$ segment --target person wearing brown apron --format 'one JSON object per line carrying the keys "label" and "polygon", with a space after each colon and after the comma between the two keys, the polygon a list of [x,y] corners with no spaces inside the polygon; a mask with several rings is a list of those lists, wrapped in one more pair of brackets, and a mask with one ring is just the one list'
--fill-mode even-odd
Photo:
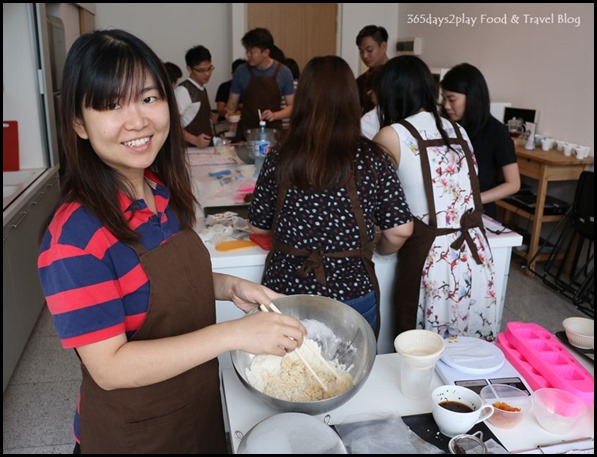
{"label": "person wearing brown apron", "polygon": [[[445,146],[444,139],[424,140],[419,132],[410,122],[403,120],[398,123],[403,125],[417,141],[422,168],[424,190],[428,208],[429,219],[427,224],[416,216],[413,234],[405,243],[400,251],[396,274],[396,279],[393,297],[393,302],[396,310],[395,317],[395,330],[396,334],[425,325],[429,320],[427,314],[422,319],[418,318],[420,303],[422,271],[426,268],[426,264],[429,260],[430,251],[435,239],[451,233],[460,232],[460,236],[449,246],[458,250],[466,243],[475,262],[480,265],[482,261],[477,248],[468,230],[475,227],[480,229],[486,241],[482,218],[483,207],[481,202],[479,186],[472,153],[467,143],[462,136],[460,129],[454,122],[450,121],[456,134],[456,138],[450,138],[450,144],[459,146],[463,151],[468,168],[474,202],[474,209],[463,213],[460,219],[460,226],[455,228],[438,228],[435,201],[432,186],[431,168],[428,152],[429,147]],[[436,329],[437,331],[448,330],[457,334],[462,334],[464,329],[460,328]],[[491,339],[495,338],[495,334],[473,335],[472,336],[483,336]],[[492,287],[488,284],[488,293]]]}
{"label": "person wearing brown apron", "polygon": [[[258,27],[248,31],[242,37],[241,42],[246,51],[247,63],[238,67],[234,73],[229,96],[226,106],[227,118],[237,113],[241,97],[243,105],[241,111],[241,118],[237,128],[236,140],[241,141],[246,139],[245,130],[259,128],[259,121],[265,121],[268,128],[281,129],[283,125],[282,119],[289,118],[294,98],[294,81],[290,69],[283,64],[283,55],[274,57],[277,49],[272,34],[267,28]],[[286,103],[286,107],[281,107],[282,97]]]}
{"label": "person wearing brown apron", "polygon": [[[187,89],[191,99],[192,103],[200,103],[199,109],[196,115],[188,125],[184,126],[184,130],[195,136],[203,134],[213,138],[214,133],[209,99],[206,88],[201,89],[187,79],[178,85]],[[187,141],[187,146],[192,147],[196,147],[196,145]]]}
{"label": "person wearing brown apron", "polygon": [[194,147],[203,148],[213,144],[215,113],[212,117],[210,104],[206,86],[210,79],[214,69],[211,53],[205,46],[200,45],[190,48],[185,54],[185,60],[189,77],[178,85],[174,90],[187,147]]}
{"label": "person wearing brown apron", "polygon": [[[154,384],[136,388],[104,390],[95,383],[86,368],[82,364],[83,380],[80,403],[81,427],[81,453],[227,453],[219,385],[218,359],[215,358],[173,378]],[[172,237],[169,241],[155,249],[148,251],[138,242],[133,246],[151,283],[150,303],[145,321],[131,339],[132,341],[158,339],[187,333],[216,323],[214,287],[211,274],[197,274],[197,272],[211,272],[211,263],[208,251],[193,230],[185,230]]]}
{"label": "person wearing brown apron", "polygon": [[82,365],[82,381],[74,421],[75,453],[226,453],[226,445],[217,356],[236,349],[256,354],[274,354],[280,356],[302,344],[307,329],[292,316],[262,312],[216,324],[215,299],[230,301],[246,313],[280,295],[252,281],[212,271],[210,255],[195,231],[196,205],[175,96],[160,59],[141,39],[123,30],[113,29],[84,33],[73,43],[65,60],[61,128],[64,176],[61,182],[61,202],[45,225],[38,260],[40,282],[59,337],[65,349],[75,349]]}
{"label": "person wearing brown apron", "polygon": [[[315,274],[315,280],[321,284],[326,284],[326,277],[323,262],[324,257],[338,258],[349,257],[360,257],[365,267],[369,279],[372,285],[375,299],[375,314],[369,313],[365,316],[371,325],[377,338],[380,327],[380,298],[379,285],[372,259],[374,247],[374,240],[369,240],[365,220],[360,206],[360,202],[354,180],[348,180],[347,189],[351,202],[352,210],[358,225],[361,248],[343,251],[328,252],[310,251],[285,244],[274,236],[272,248],[268,254],[265,262],[264,275],[268,268],[273,254],[278,251],[295,256],[303,257],[304,261],[300,269],[296,271],[296,275],[303,278],[311,274]],[[278,218],[288,190],[288,185],[281,185],[278,193],[272,227],[274,235]]]}
{"label": "person wearing brown apron", "polygon": [[[241,112],[241,118],[237,130],[237,137],[243,141],[245,138],[245,129],[258,128],[260,119],[259,113],[263,113],[266,110],[275,111],[279,111],[282,97],[276,79],[282,66],[280,62],[273,61],[276,66],[273,75],[268,77],[264,76],[260,77],[255,75],[254,70],[251,66],[247,65],[250,76],[249,83],[245,91],[242,95],[243,99],[243,106]],[[268,123],[268,128],[282,129],[282,120],[276,120]]]}
{"label": "person wearing brown apron", "polygon": [[475,159],[469,145],[469,139],[464,128],[438,114],[437,88],[430,70],[426,63],[417,56],[403,55],[392,58],[384,65],[379,82],[378,105],[381,128],[373,140],[394,156],[398,165],[397,173],[415,222],[413,234],[402,246],[399,252],[393,295],[395,315],[395,334],[417,328],[424,328],[445,335],[471,336],[492,341],[497,335],[497,301],[495,293],[495,270],[492,253],[483,227],[482,210]]}

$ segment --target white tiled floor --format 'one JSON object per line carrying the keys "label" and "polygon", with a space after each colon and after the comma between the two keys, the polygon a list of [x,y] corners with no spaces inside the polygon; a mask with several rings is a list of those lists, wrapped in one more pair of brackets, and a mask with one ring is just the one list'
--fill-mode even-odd
{"label": "white tiled floor", "polygon": [[[47,454],[72,453],[74,441],[72,435],[72,420],[81,375],[77,358],[73,350],[63,350],[56,335],[49,313],[44,310],[4,395],[3,408],[3,454]],[[574,307],[570,301],[563,298],[543,284],[539,278],[529,278],[520,267],[520,258],[513,257],[503,316],[503,326],[509,321],[535,322],[552,332],[562,330],[561,323],[566,316],[587,316]]]}

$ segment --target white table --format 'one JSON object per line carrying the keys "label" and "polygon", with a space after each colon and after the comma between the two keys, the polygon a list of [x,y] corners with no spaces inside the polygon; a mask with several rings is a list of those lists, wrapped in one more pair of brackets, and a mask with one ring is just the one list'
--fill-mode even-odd
{"label": "white table", "polygon": [[[431,399],[419,400],[411,400],[403,396],[399,389],[399,370],[398,355],[394,353],[377,356],[369,377],[358,393],[345,404],[327,413],[315,416],[321,420],[328,414],[331,420],[330,424],[337,424],[350,419],[351,415],[367,413],[375,414],[390,413],[406,416],[431,412],[432,404]],[[245,434],[255,425],[262,420],[280,412],[269,407],[255,397],[242,385],[233,369],[226,369],[221,372],[222,380],[223,402],[228,421],[228,426],[231,433],[231,445],[233,453],[237,451],[240,440],[235,434],[235,430]],[[514,429],[508,430],[496,428],[490,424],[486,424],[494,434],[509,451],[525,450],[552,443],[586,437],[594,438],[594,407],[591,405],[588,412],[568,435],[555,435],[542,429],[532,414],[527,414],[520,425]],[[432,388],[443,384],[436,372],[432,384]],[[589,363],[582,362],[593,374],[593,366]]]}
{"label": "white table", "polygon": [[[202,165],[191,166],[191,170],[196,194],[203,208],[219,208],[226,207],[234,211],[236,207],[246,209],[247,205],[240,198],[238,191],[255,184],[255,178],[241,177],[238,166],[242,163],[232,146],[219,148],[219,154],[214,154],[215,148],[188,148],[191,163],[201,161]],[[498,222],[483,214],[483,218],[494,260],[495,270],[495,286],[497,301],[497,327],[501,329],[501,321],[508,280],[512,247],[520,246],[523,240],[521,235],[506,229]],[[382,256],[374,254],[375,271],[379,281],[381,298],[380,308],[381,326],[378,341],[378,354],[394,352],[393,341],[395,337],[393,330],[394,308],[391,304],[392,290],[398,257],[396,255]],[[258,247],[229,253],[217,252],[212,244],[206,243],[211,255],[214,272],[229,274],[257,282],[261,280],[267,251]],[[229,303],[219,302],[217,308],[217,320],[221,321],[239,318],[244,314]],[[220,362],[223,367],[231,367],[229,357],[220,357]],[[228,180],[209,175],[224,171],[231,173],[224,176]],[[209,164],[217,161],[230,163],[217,165]]]}
{"label": "white table", "polygon": [[255,166],[244,164],[238,157],[235,152],[234,146],[224,146],[216,148],[188,148],[189,159],[191,163],[191,172],[195,194],[204,209],[220,207],[248,207],[247,203],[243,201],[243,197],[249,188],[254,188],[256,180],[254,174]]}
{"label": "white table", "polygon": [[[381,326],[378,341],[378,354],[382,354],[394,352],[393,342],[396,335],[393,330],[394,314],[394,308],[391,301],[394,278],[398,259],[397,255],[385,256],[374,255],[373,260],[375,265],[375,269],[380,285],[381,301],[380,299]],[[229,274],[257,282],[261,281],[267,251],[257,247],[228,253],[216,251],[211,243],[206,243],[211,255],[212,267],[215,272]],[[494,258],[496,273],[495,283],[498,300],[498,324],[502,317],[505,295],[508,281],[512,246],[519,246],[522,242],[522,236],[514,232],[506,231],[498,235],[488,231],[488,237]],[[243,317],[243,313],[230,303],[218,301],[217,306],[217,322]],[[222,368],[231,368],[230,359],[227,354],[220,357],[220,364]],[[498,223],[492,220],[486,219],[485,223],[492,229],[502,227]]]}

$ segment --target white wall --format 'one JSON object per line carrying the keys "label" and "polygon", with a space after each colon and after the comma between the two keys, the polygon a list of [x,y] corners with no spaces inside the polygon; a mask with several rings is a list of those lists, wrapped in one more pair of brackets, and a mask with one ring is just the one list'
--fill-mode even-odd
{"label": "white wall", "polygon": [[[96,28],[122,28],[137,35],[146,41],[164,61],[172,61],[181,67],[186,76],[184,57],[186,50],[195,45],[202,44],[210,50],[213,64],[216,68],[207,87],[211,102],[213,107],[218,85],[229,78],[231,62],[236,58],[244,57],[244,49],[240,42],[246,30],[245,3],[201,4],[184,4],[180,3],[160,4],[144,4],[143,9],[129,3],[96,3]],[[397,35],[398,4],[343,4],[339,5],[339,23],[338,52],[349,64],[356,75],[361,73],[360,61],[355,41],[356,35],[363,26],[372,24],[384,26],[388,30],[390,43],[395,43]],[[394,47],[390,45],[388,55],[394,56]]]}
{"label": "white wall", "polygon": [[[339,8],[338,54],[346,60],[357,76],[361,71],[360,61],[354,40],[359,30],[366,24],[383,25],[389,32],[389,56],[393,57],[397,37],[423,37],[422,58],[432,67],[447,67],[466,61],[479,67],[487,79],[493,101],[510,101],[515,106],[540,109],[538,132],[594,147],[594,4],[572,3],[536,4],[396,3],[391,4],[375,3],[348,4],[342,3]],[[240,39],[246,30],[244,15],[245,4],[181,4],[144,4],[143,9],[129,3],[96,3],[96,28],[120,27],[139,35],[165,60],[173,61],[185,71],[184,52],[195,44],[203,44],[211,51],[215,70],[207,87],[213,103],[218,84],[228,79],[232,60],[243,55]],[[524,13],[535,15],[566,14],[570,17],[580,17],[580,26],[561,24],[480,24],[481,15],[512,17],[513,13],[521,17]],[[433,18],[464,14],[478,20],[474,26],[408,24],[409,14],[423,14]]]}
{"label": "white wall", "polygon": [[39,151],[46,151],[41,139],[46,132],[41,130],[45,122],[42,116],[43,110],[38,82],[37,63],[34,58],[37,52],[36,46],[33,40],[31,17],[28,9],[31,4],[19,3],[3,3],[3,120],[18,120],[19,138],[19,168],[42,168],[48,166],[46,154]]}
{"label": "white wall", "polygon": [[[537,3],[480,4],[454,3],[447,4],[431,3],[399,3],[398,37],[423,37],[423,51],[421,56],[430,66],[449,67],[462,62],[468,62],[478,67],[487,79],[492,101],[510,102],[517,107],[538,109],[540,113],[538,132],[557,138],[594,147],[594,3]],[[449,16],[477,18],[475,26],[449,24],[439,25],[408,23],[422,17],[436,19]],[[524,14],[550,18],[554,15],[555,24],[524,24]],[[507,24],[480,24],[482,14],[492,17],[506,17]],[[580,24],[557,24],[558,14],[580,19]],[[518,25],[512,22],[513,15],[520,16]]]}
{"label": "white wall", "polygon": [[356,76],[362,73],[364,69],[362,68],[358,50],[355,40],[358,33],[365,25],[372,25],[383,26],[387,31],[389,36],[388,41],[388,55],[391,59],[395,54],[395,44],[398,34],[398,4],[368,3],[342,3],[340,11],[341,17],[339,21],[340,41],[340,48],[338,54],[346,60],[351,67]]}
{"label": "white wall", "polygon": [[109,28],[121,28],[138,36],[149,44],[163,61],[170,61],[178,65],[183,72],[183,79],[188,76],[184,57],[187,50],[196,45],[203,45],[209,49],[215,69],[207,86],[212,108],[215,108],[215,97],[219,83],[230,79],[231,56],[230,3],[195,3],[191,4],[175,3],[145,3],[141,5],[129,3],[95,3],[96,14],[95,19],[96,29]]}

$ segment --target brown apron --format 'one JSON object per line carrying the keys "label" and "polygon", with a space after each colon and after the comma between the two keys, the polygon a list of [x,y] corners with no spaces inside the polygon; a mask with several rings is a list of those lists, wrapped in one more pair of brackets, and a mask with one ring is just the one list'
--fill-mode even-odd
{"label": "brown apron", "polygon": [[464,213],[460,220],[460,228],[437,228],[435,202],[433,194],[431,172],[427,148],[446,145],[443,139],[425,140],[409,121],[404,120],[399,122],[405,127],[418,142],[422,171],[424,188],[429,210],[429,223],[427,224],[415,217],[413,234],[407,240],[399,252],[399,261],[397,265],[395,285],[393,293],[393,303],[395,311],[395,322],[394,335],[415,328],[416,324],[422,271],[428,254],[435,238],[454,232],[461,231],[461,235],[450,245],[454,250],[467,243],[477,264],[481,263],[476,247],[468,232],[470,228],[479,227],[485,235],[482,219],[483,207],[481,201],[479,183],[475,171],[472,153],[456,124],[450,120],[456,134],[456,138],[450,138],[449,144],[461,145],[468,165],[475,206],[475,210]]}
{"label": "brown apron", "polygon": [[[241,118],[237,130],[237,137],[243,141],[245,138],[244,130],[259,127],[259,110],[262,112],[266,110],[279,111],[281,102],[281,93],[276,80],[278,73],[282,67],[282,63],[276,62],[277,65],[273,75],[269,77],[259,77],[254,75],[253,70],[251,66],[247,66],[250,76],[249,83],[245,91],[242,95],[243,101],[243,106],[241,112]],[[277,120],[268,123],[267,127],[281,129],[282,127],[282,120]]]}
{"label": "brown apron", "polygon": [[350,257],[360,257],[364,264],[369,278],[373,286],[376,300],[376,324],[375,335],[377,339],[380,328],[380,294],[379,285],[372,259],[374,247],[374,240],[368,240],[366,223],[360,205],[360,200],[358,196],[355,182],[351,178],[346,186],[352,205],[352,210],[358,224],[361,248],[343,251],[333,252],[310,251],[305,249],[300,249],[286,244],[278,240],[275,235],[275,229],[288,188],[288,184],[280,185],[272,224],[273,245],[266,259],[264,273],[267,269],[273,253],[277,251],[290,255],[304,257],[303,265],[295,272],[299,277],[303,278],[313,272],[319,284],[325,285],[326,281],[325,270],[323,264],[323,257],[339,258]]}
{"label": "brown apron", "polygon": [[[95,382],[82,364],[83,379],[80,402],[81,453],[226,453],[227,449],[220,396],[218,359],[214,358],[173,378],[151,385],[135,388],[125,388],[108,391],[102,389]],[[139,242],[133,245],[150,280],[151,290],[146,319],[131,339],[132,341],[157,339],[184,334],[216,323],[215,302],[210,256],[204,245],[193,230],[184,230],[160,246],[148,252]]]}
{"label": "brown apron", "polygon": [[[192,102],[200,102],[201,104],[199,110],[195,118],[184,128],[193,135],[206,134],[213,138],[214,132],[211,117],[211,112],[209,98],[206,89],[202,90],[197,87],[189,80],[185,80],[180,85],[184,87],[188,90]],[[195,145],[187,143],[187,146],[195,147]]]}

